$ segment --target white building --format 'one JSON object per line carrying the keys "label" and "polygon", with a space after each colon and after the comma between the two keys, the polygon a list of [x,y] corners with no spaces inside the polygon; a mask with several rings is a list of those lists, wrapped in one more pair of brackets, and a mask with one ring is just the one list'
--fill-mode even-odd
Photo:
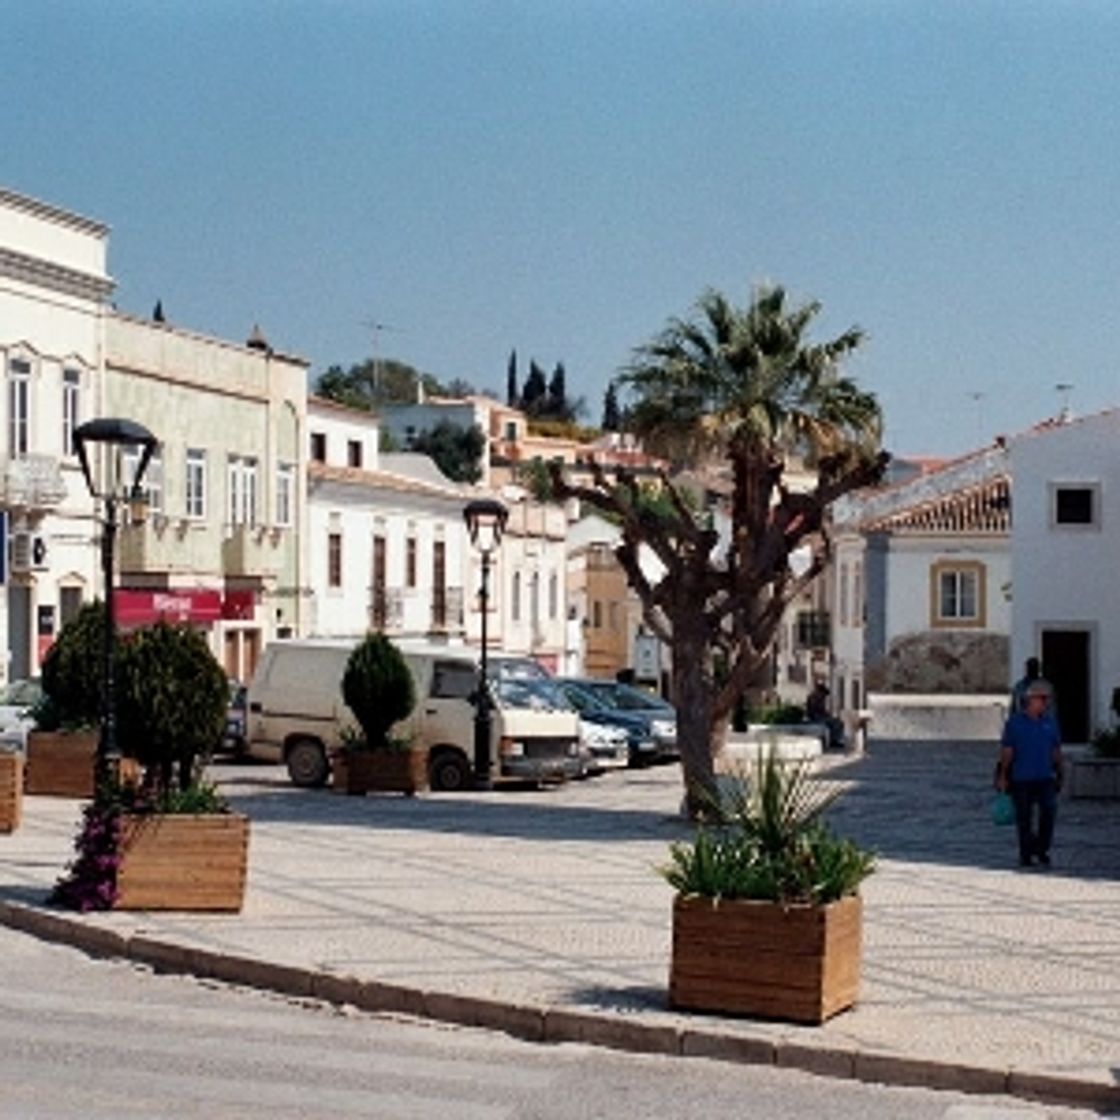
{"label": "white building", "polygon": [[835,714],[861,710],[870,691],[894,694],[1002,694],[1008,678],[1011,623],[1010,468],[1006,448],[997,445],[892,486],[847,496],[834,507],[834,552],[831,570],[832,704]]}
{"label": "white building", "polygon": [[1095,729],[1110,724],[1114,690],[1120,686],[1120,603],[1114,559],[1120,550],[1120,410],[1115,409],[1084,418],[1042,425],[1011,441],[1011,459],[1014,478],[1012,677],[1018,676],[1027,657],[1038,656],[1057,693],[1058,711],[1064,739],[1070,743],[1086,742]]}
{"label": "white building", "polygon": [[358,637],[375,628],[395,637],[427,636],[443,640],[461,640],[464,632],[464,593],[468,547],[462,511],[472,492],[442,476],[428,457],[407,453],[382,455],[378,449],[379,419],[375,416],[313,396],[308,405],[311,456],[308,467],[310,581],[314,594],[311,633],[325,637]]}
{"label": "white building", "polygon": [[6,384],[0,404],[0,505],[4,520],[0,561],[7,592],[0,600],[1,678],[15,679],[37,674],[40,660],[59,629],[96,590],[98,560],[92,504],[75,456],[72,435],[77,424],[100,413],[106,313],[113,283],[106,271],[108,226],[0,188],[0,363]]}
{"label": "white building", "polygon": [[158,617],[189,622],[206,632],[213,650],[233,679],[248,680],[264,643],[278,636],[304,634],[308,625],[309,595],[304,478],[306,431],[306,361],[274,352],[256,329],[248,343],[235,343],[114,312],[107,317],[104,413],[139,421],[161,441],[143,482],[149,505],[144,522],[123,526],[119,538],[119,590],[115,598],[118,621],[124,626],[149,624]]}

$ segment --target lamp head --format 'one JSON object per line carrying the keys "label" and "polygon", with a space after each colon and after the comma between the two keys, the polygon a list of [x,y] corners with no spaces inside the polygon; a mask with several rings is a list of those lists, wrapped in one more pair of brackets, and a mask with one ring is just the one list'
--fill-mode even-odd
{"label": "lamp head", "polygon": [[140,483],[153,453],[158,445],[158,440],[146,427],[132,420],[116,418],[97,418],[79,425],[74,431],[74,444],[90,494],[95,498],[115,496],[108,493],[99,493],[90,467],[88,449],[89,444],[96,443],[119,448],[138,447],[141,453],[135,476],[128,496],[134,498],[140,494]]}
{"label": "lamp head", "polygon": [[508,510],[503,504],[494,499],[476,499],[467,504],[464,510],[464,518],[472,542],[484,555],[488,555],[498,547],[508,518]]}

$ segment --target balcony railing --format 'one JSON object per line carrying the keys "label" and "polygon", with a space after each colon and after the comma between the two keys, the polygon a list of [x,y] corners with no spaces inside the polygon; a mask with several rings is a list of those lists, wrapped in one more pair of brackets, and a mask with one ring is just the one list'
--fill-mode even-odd
{"label": "balcony railing", "polygon": [[229,534],[222,543],[222,571],[227,576],[250,577],[264,577],[277,575],[280,567],[282,556],[280,545],[282,537],[281,531],[265,529],[259,526],[235,525],[228,530]]}
{"label": "balcony railing", "polygon": [[371,629],[383,632],[399,631],[403,623],[404,609],[404,594],[401,588],[373,587],[371,592],[369,616]]}
{"label": "balcony railing", "polygon": [[20,458],[8,458],[0,475],[0,502],[9,509],[46,509],[56,507],[66,496],[66,486],[62,477],[60,462],[57,457],[40,454],[30,454]]}
{"label": "balcony railing", "polygon": [[432,596],[431,630],[436,633],[445,633],[463,630],[464,594],[462,587],[434,588]]}

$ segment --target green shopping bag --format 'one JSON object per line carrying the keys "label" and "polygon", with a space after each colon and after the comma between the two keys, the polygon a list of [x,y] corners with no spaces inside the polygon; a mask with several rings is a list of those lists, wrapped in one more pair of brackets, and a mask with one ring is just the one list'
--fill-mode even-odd
{"label": "green shopping bag", "polygon": [[1001,791],[993,797],[990,807],[992,822],[998,826],[1004,826],[1012,824],[1015,819],[1015,810],[1013,801],[1009,794]]}

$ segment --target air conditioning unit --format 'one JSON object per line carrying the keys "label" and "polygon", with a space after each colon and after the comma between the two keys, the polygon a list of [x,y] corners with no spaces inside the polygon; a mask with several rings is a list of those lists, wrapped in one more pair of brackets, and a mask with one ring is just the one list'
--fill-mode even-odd
{"label": "air conditioning unit", "polygon": [[10,542],[10,568],[13,573],[24,573],[37,570],[44,570],[47,566],[47,547],[45,537],[26,531],[17,531],[12,534]]}

